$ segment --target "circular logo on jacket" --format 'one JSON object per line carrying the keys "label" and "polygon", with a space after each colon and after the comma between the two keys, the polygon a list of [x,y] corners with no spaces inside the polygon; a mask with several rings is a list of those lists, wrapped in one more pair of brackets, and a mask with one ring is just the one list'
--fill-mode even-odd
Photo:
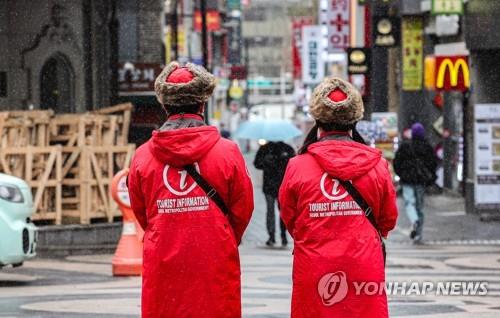
{"label": "circular logo on jacket", "polygon": [[324,306],[331,306],[342,301],[347,296],[348,290],[348,285],[346,275],[346,273],[342,271],[337,272],[325,274],[318,282],[318,292]]}
{"label": "circular logo on jacket", "polygon": [[328,173],[324,173],[321,179],[320,183],[320,187],[322,192],[325,197],[333,201],[336,201],[341,200],[347,197],[348,196],[348,192],[344,189],[340,187],[340,183],[337,179],[328,177]]}
{"label": "circular logo on jacket", "polygon": [[[175,195],[180,196],[184,196],[188,194],[193,191],[197,184],[192,178],[187,178],[190,176],[186,170],[181,170],[171,167],[167,164],[164,168],[163,173],[163,180],[166,187],[169,191]],[[198,163],[194,163],[195,168],[200,174],[200,169]]]}

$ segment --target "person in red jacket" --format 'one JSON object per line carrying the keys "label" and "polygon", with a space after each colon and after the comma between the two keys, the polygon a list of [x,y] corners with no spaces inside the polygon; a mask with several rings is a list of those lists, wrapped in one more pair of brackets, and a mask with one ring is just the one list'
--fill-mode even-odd
{"label": "person in red jacket", "polygon": [[[384,288],[385,281],[384,260],[381,237],[385,238],[396,223],[397,215],[396,197],[387,162],[382,157],[381,152],[354,140],[355,124],[363,117],[364,109],[360,94],[352,85],[338,78],[326,78],[314,91],[311,99],[310,112],[316,122],[298,156],[290,159],[280,191],[281,216],[294,241],[293,284],[291,318],[371,317],[380,318],[388,317],[387,299]],[[350,182],[371,208],[376,224],[376,229],[351,194],[342,185],[343,181]]]}
{"label": "person in red jacket", "polygon": [[[240,267],[238,245],[249,222],[253,209],[253,187],[243,158],[236,144],[222,137],[215,127],[205,125],[203,118],[204,108],[215,87],[214,77],[203,68],[189,63],[184,67],[173,61],[167,66],[155,81],[155,90],[159,101],[167,111],[168,119],[160,129],[153,132],[152,138],[137,150],[132,162],[128,179],[131,206],[138,221],[145,231],[144,242],[142,300],[142,318],[192,317],[227,318],[241,317]],[[216,191],[230,212],[227,217],[215,202],[214,197],[197,184],[185,169],[186,165],[193,165],[196,170]]]}

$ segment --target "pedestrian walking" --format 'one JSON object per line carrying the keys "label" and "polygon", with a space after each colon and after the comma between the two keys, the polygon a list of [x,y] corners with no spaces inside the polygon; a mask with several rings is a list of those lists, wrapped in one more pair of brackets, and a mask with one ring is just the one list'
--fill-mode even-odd
{"label": "pedestrian walking", "polygon": [[411,139],[403,142],[396,153],[393,163],[395,172],[400,178],[406,213],[412,225],[410,237],[416,243],[420,243],[423,239],[424,209],[424,199],[426,187],[433,184],[437,180],[436,171],[438,162],[433,149],[425,137],[425,129],[422,124],[417,122],[412,125],[411,130]]}
{"label": "pedestrian walking", "polygon": [[228,139],[231,139],[231,133],[226,127],[224,123],[221,123],[220,126],[220,131],[221,137]]}
{"label": "pedestrian walking", "polygon": [[204,109],[215,87],[215,78],[203,68],[189,63],[184,67],[173,61],[166,66],[155,82],[155,89],[158,100],[165,108],[168,119],[159,130],[154,131],[150,140],[138,148],[131,165],[128,181],[131,204],[138,221],[145,231],[144,242],[142,300],[142,318],[192,317],[241,317],[240,270],[238,247],[253,210],[253,187],[243,158],[236,144],[221,137],[216,127],[206,125],[203,118]]}
{"label": "pedestrian walking", "polygon": [[[298,155],[289,162],[279,195],[282,219],[294,240],[293,285],[291,318],[312,317],[361,317],[388,317],[387,299],[384,288],[385,281],[383,240],[395,226],[397,217],[396,197],[387,163],[379,150],[366,146],[355,130],[356,123],[363,118],[364,108],[360,93],[349,83],[339,78],[331,77],[323,80],[313,92],[310,104],[310,113],[316,122]],[[367,284],[378,289],[368,291],[359,287]]]}
{"label": "pedestrian walking", "polygon": [[[263,191],[265,195],[267,211],[266,216],[266,226],[269,237],[265,244],[268,246],[274,246],[276,242],[275,237],[276,218],[275,213],[275,207],[281,182],[282,182],[289,159],[295,155],[295,150],[290,146],[283,142],[268,142],[260,147],[256,155],[254,162],[254,167],[263,171]],[[283,247],[286,247],[288,243],[286,233],[286,229],[284,224],[280,217],[280,226],[281,242]]]}

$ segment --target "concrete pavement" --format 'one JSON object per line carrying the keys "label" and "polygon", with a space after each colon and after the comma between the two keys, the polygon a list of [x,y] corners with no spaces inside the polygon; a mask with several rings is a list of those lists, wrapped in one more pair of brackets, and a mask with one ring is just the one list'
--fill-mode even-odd
{"label": "concrete pavement", "polygon": [[[460,199],[437,196],[428,198],[425,233],[426,244],[417,246],[411,244],[407,238],[409,225],[402,210],[397,229],[392,233],[388,243],[387,282],[409,283],[429,281],[433,282],[470,281],[487,283],[488,293],[483,296],[403,295],[401,293],[389,296],[391,317],[448,318],[487,318],[500,317],[500,223],[484,223],[474,216],[468,216],[463,213],[463,204]],[[137,317],[140,311],[140,278],[112,278],[111,273],[111,255],[70,256],[62,259],[37,259],[27,262],[20,268],[6,268],[0,271],[0,317]],[[289,317],[290,307],[292,258],[291,249],[268,249],[263,246],[267,238],[265,228],[265,207],[264,198],[260,190],[261,174],[250,169],[254,176],[256,209],[241,246],[243,313],[248,318]]]}
{"label": "concrete pavement", "polygon": [[[94,255],[92,256],[76,256],[55,260],[37,260],[26,263],[23,268],[3,270],[0,274],[0,317],[138,317],[140,310],[140,278],[115,278],[111,276],[110,255]],[[400,282],[429,281],[435,282],[464,281],[484,281],[488,283],[488,294],[484,296],[436,296],[398,295],[390,296],[390,311],[392,317],[418,317],[457,318],[474,317],[487,318],[500,316],[500,246],[448,246],[440,245],[418,246],[395,244],[391,248],[388,261],[387,280]],[[254,318],[273,317],[289,317],[291,285],[291,250],[274,250],[245,245],[241,248],[243,300],[243,309],[244,317]]]}

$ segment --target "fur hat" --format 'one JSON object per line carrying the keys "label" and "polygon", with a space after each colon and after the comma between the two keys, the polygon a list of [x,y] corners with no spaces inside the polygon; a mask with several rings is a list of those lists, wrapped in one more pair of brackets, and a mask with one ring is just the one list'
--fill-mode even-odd
{"label": "fur hat", "polygon": [[351,125],[357,122],[363,118],[364,110],[363,100],[358,90],[348,82],[336,77],[325,78],[314,90],[310,102],[310,113],[315,120],[324,123],[329,123],[341,125]]}
{"label": "fur hat", "polygon": [[188,78],[188,81],[182,80],[182,78],[186,79],[186,76],[175,76],[171,79],[168,77],[175,71],[182,68],[181,67],[178,62],[175,61],[168,64],[157,78],[155,82],[155,90],[157,99],[162,105],[177,106],[184,105],[201,104],[207,102],[214,90],[215,86],[215,77],[202,67],[188,62],[185,67],[192,75],[192,78]]}

